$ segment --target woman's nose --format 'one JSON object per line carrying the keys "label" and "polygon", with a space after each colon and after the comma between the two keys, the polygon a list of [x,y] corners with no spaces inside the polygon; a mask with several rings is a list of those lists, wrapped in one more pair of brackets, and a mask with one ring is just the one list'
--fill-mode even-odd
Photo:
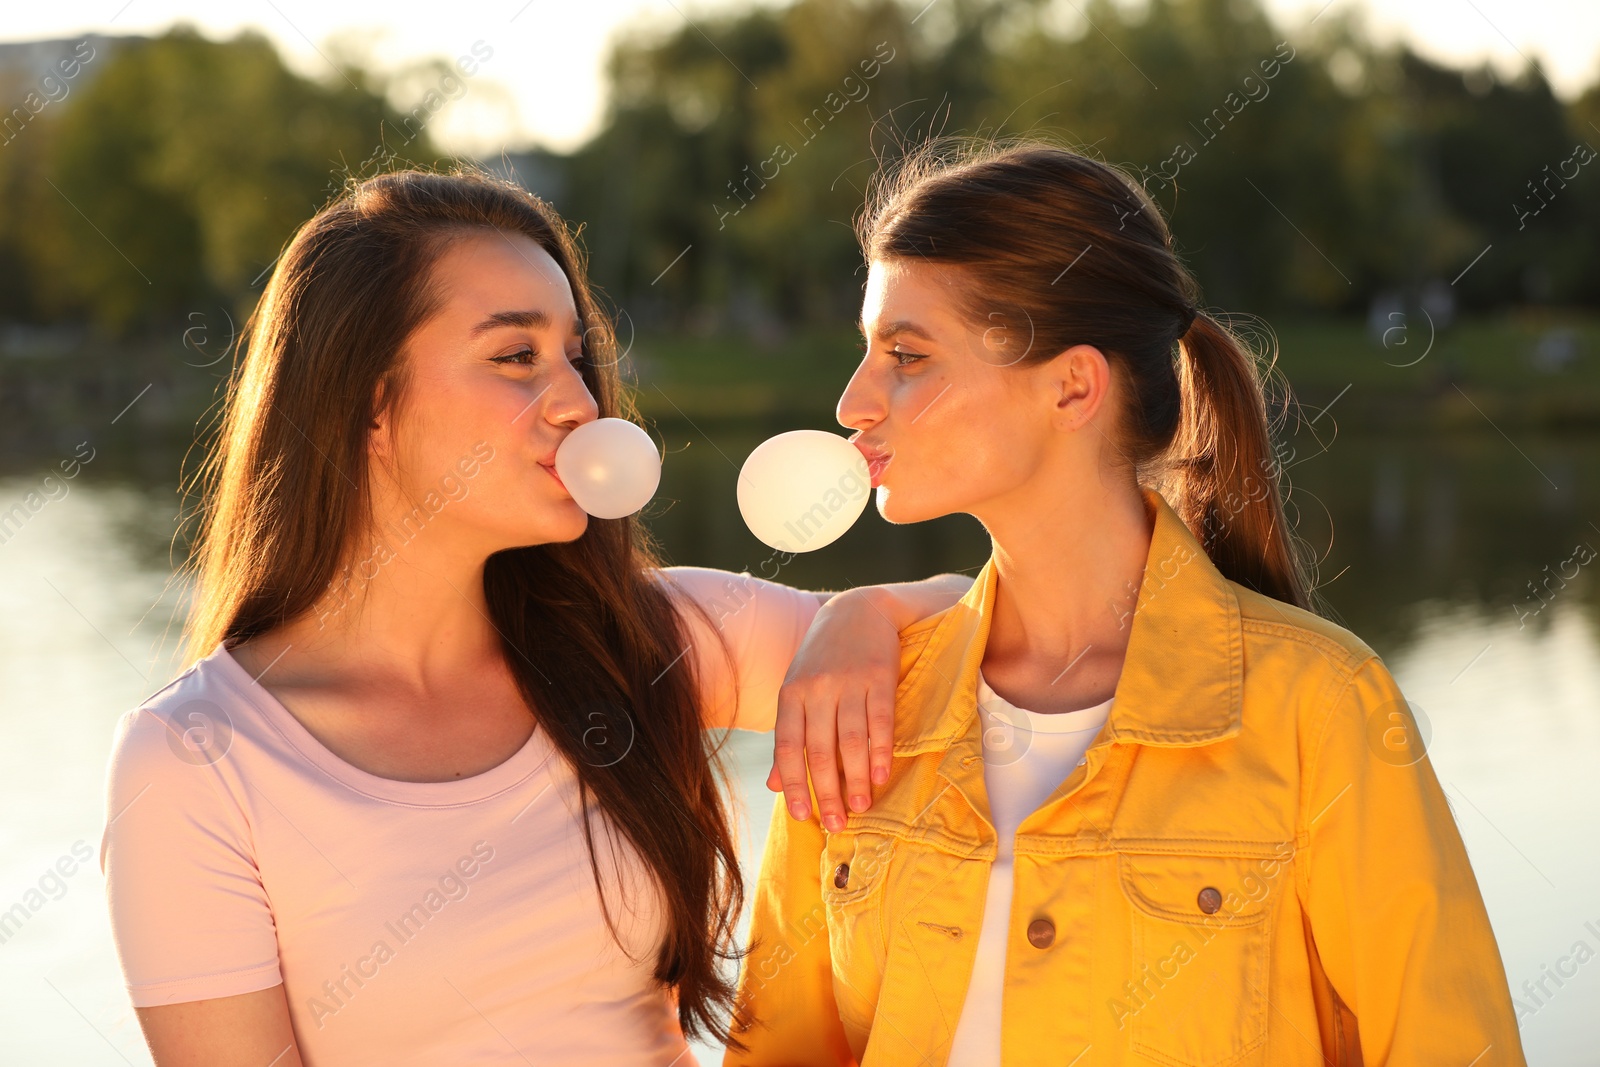
{"label": "woman's nose", "polygon": [[882,420],[885,415],[882,390],[874,383],[863,364],[853,375],[840,398],[836,410],[836,419],[843,426],[857,430],[864,430]]}
{"label": "woman's nose", "polygon": [[560,380],[551,385],[550,405],[547,416],[548,420],[555,424],[566,424],[575,427],[598,419],[598,406],[578,368],[571,368]]}

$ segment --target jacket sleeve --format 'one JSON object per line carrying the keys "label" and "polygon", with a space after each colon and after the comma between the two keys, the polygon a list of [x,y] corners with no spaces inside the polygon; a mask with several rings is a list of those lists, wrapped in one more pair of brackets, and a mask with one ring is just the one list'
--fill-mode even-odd
{"label": "jacket sleeve", "polygon": [[791,819],[780,800],[774,806],[760,874],[753,901],[748,953],[742,966],[732,1035],[747,1047],[742,1053],[730,1047],[723,1064],[774,1067],[856,1067],[835,1004],[826,912],[822,902],[819,875],[825,840],[813,795],[812,817],[803,823]]}
{"label": "jacket sleeve", "polygon": [[1357,668],[1333,702],[1312,756],[1301,816],[1300,844],[1308,850],[1298,877],[1316,948],[1331,986],[1356,1017],[1363,1063],[1368,1067],[1454,1063],[1479,1067],[1526,1065],[1501,957],[1461,836],[1400,689],[1380,660],[1373,655]]}

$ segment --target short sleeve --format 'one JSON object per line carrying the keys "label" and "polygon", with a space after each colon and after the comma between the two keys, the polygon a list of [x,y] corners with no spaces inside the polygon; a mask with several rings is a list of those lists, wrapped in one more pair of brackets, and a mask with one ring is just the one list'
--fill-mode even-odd
{"label": "short sleeve", "polygon": [[[817,594],[752,576],[698,567],[669,567],[658,573],[704,610],[704,616],[691,608],[682,612],[688,628],[695,664],[701,683],[706,727],[730,727],[767,732],[775,726],[778,695],[789,666],[821,605]],[[734,666],[732,676],[718,640],[725,641]]]}
{"label": "short sleeve", "polygon": [[185,747],[176,729],[157,708],[132,710],[120,720],[108,769],[106,825],[99,859],[105,876],[114,942],[135,1008],[231,996],[281,985],[275,923],[253,856],[247,820],[219,782],[216,768]]}

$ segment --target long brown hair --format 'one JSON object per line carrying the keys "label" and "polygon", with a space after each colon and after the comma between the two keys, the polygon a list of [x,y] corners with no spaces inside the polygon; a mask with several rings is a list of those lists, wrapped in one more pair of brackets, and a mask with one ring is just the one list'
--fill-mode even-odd
{"label": "long brown hair", "polygon": [[[193,558],[198,591],[186,631],[190,658],[258,635],[309,613],[359,552],[370,518],[368,443],[373,418],[404,400],[404,343],[439,305],[429,271],[453,238],[486,229],[525,234],[547,251],[566,274],[585,333],[582,374],[602,416],[638,417],[620,382],[611,323],[590,290],[581,251],[557,213],[520,187],[477,170],[459,168],[450,174],[406,170],[356,182],[303,226],[290,242],[244,332],[245,355],[229,386],[217,444],[193,483],[201,498],[199,543]],[[589,520],[585,534],[573,542],[503,550],[487,559],[483,580],[490,618],[501,637],[506,660],[533,715],[577,773],[589,859],[614,937],[589,815],[590,800],[640,855],[660,889],[666,931],[655,961],[654,978],[674,990],[684,1031],[728,1040],[726,1021],[734,992],[722,964],[738,955],[731,940],[745,891],[718,779],[717,751],[707,746],[691,664],[672,669],[689,643],[686,630],[663,589],[647,572],[661,563],[644,525],[632,518]]]}
{"label": "long brown hair", "polygon": [[1168,498],[1225,577],[1279,600],[1312,610],[1308,565],[1286,522],[1258,356],[1228,326],[1197,306],[1198,284],[1174,252],[1171,234],[1159,208],[1140,184],[1111,165],[1055,145],[1028,140],[1008,145],[936,141],[883,172],[856,229],[867,260],[914,258],[959,268],[968,282],[961,296],[968,320],[1028,342],[1020,363],[1044,362],[1075,344],[1091,344],[1104,352],[1127,397],[1113,442],[1139,482],[1153,484]]}

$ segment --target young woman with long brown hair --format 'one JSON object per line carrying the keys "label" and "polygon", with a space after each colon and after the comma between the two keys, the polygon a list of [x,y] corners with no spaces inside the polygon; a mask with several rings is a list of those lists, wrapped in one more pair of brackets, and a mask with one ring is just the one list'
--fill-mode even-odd
{"label": "young woman with long brown hair", "polygon": [[815,690],[834,704],[784,701],[809,716],[838,714],[850,796],[865,794],[864,720],[879,662],[892,693],[898,627],[951,603],[968,584],[958,577],[830,596],[695,567],[665,570],[637,519],[590,520],[555,475],[554,452],[571,429],[602,416],[631,416],[611,335],[565,225],[541,200],[483,173],[402,172],[361,181],[304,225],[287,247],[253,316],[204,483],[187,672],[123,719],[111,764],[103,859],[118,950],[144,1030],[159,1067],[245,1067],[419,1063],[688,1063],[685,1034],[725,1036],[732,981],[724,969],[743,888],[707,727],[772,728],[779,683],[812,623],[806,654],[829,661]]}
{"label": "young woman with long brown hair", "polygon": [[945,157],[930,149],[888,180],[860,226],[868,274],[861,321],[868,348],[837,409],[871,463],[880,513],[896,524],[967,512],[987,527],[994,553],[961,603],[904,630],[893,769],[875,804],[836,832],[774,812],[741,985],[738,1064],[1010,1064],[1324,1067],[1328,1064],[1522,1065],[1518,1031],[1497,946],[1457,828],[1400,690],[1370,646],[1313,610],[1310,582],[1285,515],[1259,371],[1247,348],[1204,308],[1158,208],[1139,184],[1109,165],[1055,146],[1025,143]]}

